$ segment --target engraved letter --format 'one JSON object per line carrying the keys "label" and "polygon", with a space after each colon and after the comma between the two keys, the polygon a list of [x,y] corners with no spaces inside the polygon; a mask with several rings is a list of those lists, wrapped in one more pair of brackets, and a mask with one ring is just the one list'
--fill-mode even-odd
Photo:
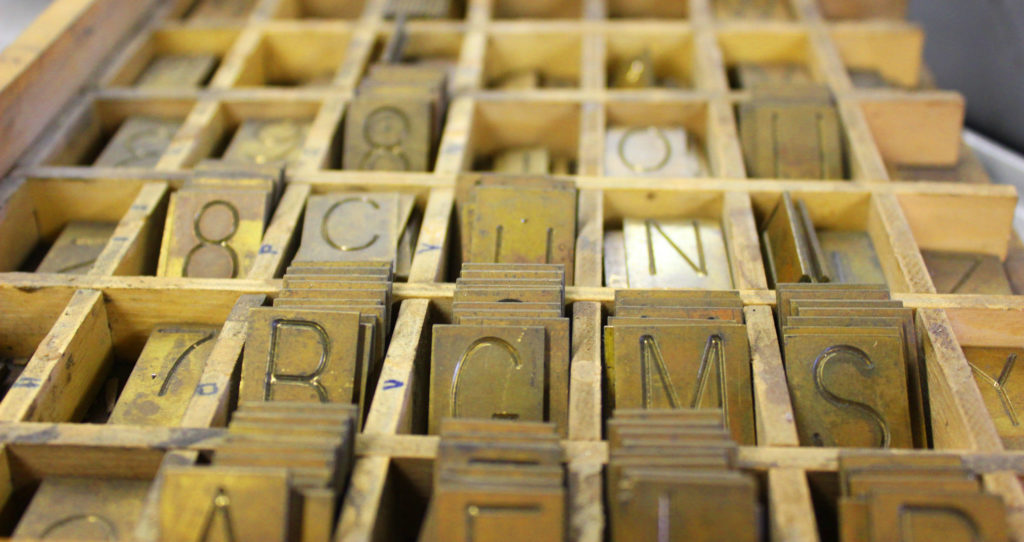
{"label": "engraved letter", "polygon": [[1005,387],[1007,381],[1015,365],[1017,357],[1017,353],[1011,353],[1008,357],[998,379],[994,379],[989,375],[972,363],[968,363],[972,370],[983,380],[995,389],[1005,410],[1013,426],[1020,426],[1018,417],[1014,406]]}
{"label": "engraved letter", "polygon": [[840,397],[826,388],[824,381],[824,373],[827,365],[833,360],[840,359],[857,364],[857,368],[860,373],[865,375],[874,370],[874,365],[866,353],[858,348],[847,345],[834,345],[823,350],[815,360],[813,364],[815,388],[828,402],[840,408],[851,409],[872,420],[878,427],[881,434],[879,448],[889,448],[891,441],[891,434],[887,423],[879,412],[872,407],[868,405]]}
{"label": "engraved letter", "polygon": [[[328,225],[330,219],[335,211],[339,209],[345,204],[352,202],[360,202],[368,204],[375,210],[380,210],[379,204],[372,199],[363,197],[350,197],[337,202],[332,205],[325,214],[322,220],[321,227],[321,234],[324,240],[334,249],[346,252],[363,250],[373,245],[379,238],[379,234],[374,233],[370,239],[364,243],[353,245],[339,243],[334,240],[330,233]],[[351,231],[359,231],[358,225],[349,225],[345,229]]]}
{"label": "engraved letter", "polygon": [[[268,401],[272,400],[272,387],[277,384],[300,385],[307,386],[315,391],[321,402],[329,402],[327,391],[321,383],[321,377],[325,369],[329,358],[331,345],[330,338],[326,331],[320,324],[311,321],[275,319],[271,324],[271,332],[267,371],[266,375],[264,399]],[[286,356],[296,358],[295,352],[279,352],[279,342],[284,332],[297,333],[310,332],[314,333],[319,345],[319,358],[313,370],[308,372],[297,372],[291,373],[277,372],[278,360]]]}
{"label": "engraved letter", "polygon": [[656,338],[650,335],[645,335],[640,338],[641,358],[641,366],[643,382],[643,404],[646,409],[655,408],[654,399],[654,374],[656,370],[662,387],[668,400],[669,407],[673,409],[682,408],[682,404],[673,384]]}
{"label": "engraved letter", "polygon": [[[507,373],[498,372],[502,369],[516,371],[522,368],[522,361],[516,349],[503,339],[495,337],[483,337],[473,342],[459,359],[453,372],[450,403],[452,418],[462,415],[463,406],[459,400],[461,387],[467,379],[462,375],[467,371],[487,371],[487,366],[492,368],[489,377],[504,385],[503,392],[492,397],[497,409],[492,409],[491,417],[503,419],[519,419],[520,413],[507,411],[508,399],[513,399],[516,392],[509,384],[508,378],[503,378]],[[504,368],[498,365],[504,362],[508,362]]]}
{"label": "engraved letter", "polygon": [[[211,539],[212,532],[219,532],[222,536],[213,536],[212,540],[223,540],[227,542],[234,542],[236,539],[234,535],[230,510],[230,499],[226,491],[222,488],[218,488],[211,507],[205,519],[199,540],[205,542]],[[215,530],[214,526],[218,522],[221,528]]]}
{"label": "engraved letter", "polygon": [[706,277],[708,273],[703,244],[701,239],[699,222],[695,220],[692,223],[694,230],[695,242],[697,253],[697,264],[666,234],[659,223],[653,219],[647,219],[645,222],[648,253],[649,257],[649,272],[652,276],[657,274],[652,234],[652,230],[656,230],[689,265],[698,276]]}

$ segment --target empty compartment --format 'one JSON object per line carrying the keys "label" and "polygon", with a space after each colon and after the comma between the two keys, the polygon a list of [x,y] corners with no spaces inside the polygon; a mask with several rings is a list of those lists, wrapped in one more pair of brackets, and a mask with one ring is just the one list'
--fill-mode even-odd
{"label": "empty compartment", "polygon": [[467,168],[476,171],[494,171],[507,173],[536,174],[570,174],[575,172],[579,143],[580,105],[573,103],[547,102],[476,101],[468,146]]}
{"label": "empty compartment", "polygon": [[709,163],[707,150],[708,132],[708,104],[701,101],[672,101],[646,102],[621,99],[609,102],[606,106],[606,122],[604,138],[603,175],[614,177],[654,177],[689,178],[711,176],[717,171],[717,165]]}
{"label": "empty compartment", "polygon": [[266,30],[250,55],[246,59],[233,85],[241,87],[275,86],[292,87],[329,87],[333,82],[333,78],[343,62],[350,36],[349,31],[333,27],[313,27],[273,28]]}
{"label": "empty compartment", "polygon": [[486,88],[504,89],[563,88],[578,87],[580,77],[582,40],[579,34],[574,32],[557,32],[516,31],[491,34],[487,44],[484,73]]}
{"label": "empty compartment", "polygon": [[1024,291],[1024,247],[1012,228],[1017,197],[1011,188],[994,187],[992,193],[986,195],[902,193],[897,196],[937,292],[945,294],[968,294],[1013,295]]}
{"label": "empty compartment", "polygon": [[612,31],[606,36],[607,54],[608,85],[612,88],[639,88],[652,87],[675,88],[696,88],[695,73],[695,50],[692,34],[688,31],[653,30],[644,32]]}
{"label": "empty compartment", "polygon": [[67,305],[73,292],[69,290],[47,289],[34,290],[13,288],[8,288],[0,292],[0,302],[6,308],[0,316],[0,399],[6,394],[40,344],[46,337]]}
{"label": "empty compartment", "polygon": [[42,162],[49,165],[68,166],[78,166],[152,168],[159,162],[194,105],[193,99],[138,99],[126,100],[100,99],[84,105],[60,128],[43,153]]}
{"label": "empty compartment", "polygon": [[113,76],[106,82],[108,86],[124,87],[131,86],[152,89],[185,89],[205,87],[213,77],[222,60],[231,48],[239,33],[238,29],[224,28],[202,28],[175,27],[157,29],[140,43],[115,70]]}

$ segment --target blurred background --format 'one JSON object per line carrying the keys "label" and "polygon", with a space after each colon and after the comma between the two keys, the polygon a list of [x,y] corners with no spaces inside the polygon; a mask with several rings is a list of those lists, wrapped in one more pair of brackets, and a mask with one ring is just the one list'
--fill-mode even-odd
{"label": "blurred background", "polygon": [[[926,32],[925,60],[941,88],[956,90],[965,95],[967,100],[967,141],[978,153],[989,172],[996,181],[1016,185],[1024,195],[1024,108],[1024,0],[910,0],[909,19],[923,26]],[[0,0],[0,50],[7,45],[50,4],[52,0]],[[1018,230],[1024,229],[1024,203],[1018,207]]]}

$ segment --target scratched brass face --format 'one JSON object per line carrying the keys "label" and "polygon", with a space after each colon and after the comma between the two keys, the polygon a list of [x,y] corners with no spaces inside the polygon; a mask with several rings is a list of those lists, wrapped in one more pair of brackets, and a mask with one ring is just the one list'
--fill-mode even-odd
{"label": "scratched brass face", "polygon": [[201,378],[208,357],[216,342],[218,328],[185,325],[155,327],[142,351],[108,420],[110,424],[174,426],[178,425]]}
{"label": "scratched brass face", "polygon": [[192,20],[240,19],[249,15],[256,3],[256,0],[201,0],[189,13],[188,18]]}
{"label": "scratched brass face", "polygon": [[871,499],[868,510],[868,523],[871,540],[890,540],[894,532],[902,534],[901,540],[934,540],[995,542],[1008,539],[1006,513],[1002,499],[996,495],[963,493],[925,493],[910,491],[877,494]]}
{"label": "scratched brass face", "polygon": [[729,540],[754,542],[758,540],[756,495],[758,486],[752,478],[737,472],[709,472],[665,471],[658,469],[637,469],[620,482],[620,487],[610,497],[616,501],[618,523],[613,532],[613,540]]}
{"label": "scratched brass face", "polygon": [[813,78],[805,65],[797,63],[740,63],[733,68],[736,88],[749,90],[761,87],[796,86],[814,84]]}
{"label": "scratched brass face", "polygon": [[415,201],[414,196],[395,193],[343,193],[326,195],[310,196],[307,202],[301,245],[295,259],[299,261],[366,261],[395,259],[400,235],[407,223]]}
{"label": "scratched brass face", "polygon": [[1024,378],[1016,368],[1020,357],[1024,356],[1024,350],[1016,348],[980,347],[963,346],[963,351],[970,365],[971,371],[988,409],[990,415],[1006,447],[1013,449],[1024,449]]}
{"label": "scratched brass face", "polygon": [[37,268],[36,273],[51,273],[84,274],[89,272],[98,257],[106,246],[118,224],[111,223],[74,221],[68,223],[64,228]]}
{"label": "scratched brass face", "polygon": [[276,401],[333,402],[350,403],[356,398],[357,375],[361,374],[360,361],[360,315],[355,312],[280,309],[275,307],[251,309],[243,362],[239,398],[245,401]]}
{"label": "scratched brass face", "polygon": [[212,54],[167,54],[156,56],[148,65],[135,82],[135,87],[151,89],[175,89],[198,88],[204,86],[212,75],[219,62],[218,58]]}
{"label": "scratched brass face", "polygon": [[544,421],[545,363],[545,331],[543,327],[435,325],[433,329],[429,408],[429,433],[437,433],[442,418],[449,417]]}
{"label": "scratched brass face", "polygon": [[261,190],[239,189],[182,189],[171,196],[157,276],[170,277],[216,278],[236,278],[246,276],[259,250],[268,208],[267,194]]}
{"label": "scratched brass face", "polygon": [[802,444],[807,446],[905,448],[913,447],[908,395],[904,340],[901,328],[802,328],[786,325],[782,338],[786,370],[798,432]]}
{"label": "scratched brass face", "polygon": [[567,283],[572,283],[573,275],[576,226],[576,188],[560,189],[534,188],[513,185],[485,185],[476,187],[472,193],[472,210],[469,232],[469,249],[466,261],[473,262],[563,264]]}
{"label": "scratched brass face", "polygon": [[842,179],[844,175],[844,162],[842,140],[839,118],[828,91],[822,88],[805,86],[795,90],[780,91],[778,87],[770,89],[755,90],[753,99],[739,105],[739,126],[748,177],[771,179],[815,179],[819,180]]}
{"label": "scratched brass face", "polygon": [[432,156],[434,145],[435,106],[430,95],[424,92],[387,94],[382,92],[358,95],[351,103],[346,116],[343,161],[344,169],[361,170],[426,172],[432,169]]}
{"label": "scratched brass face", "polygon": [[713,7],[716,18],[721,19],[767,20],[786,20],[791,18],[786,0],[714,0]]}
{"label": "scratched brass face", "polygon": [[886,284],[886,279],[870,236],[864,231],[817,230],[816,234],[821,252],[821,259],[828,267],[828,277],[832,282],[862,284]]}
{"label": "scratched brass face", "polygon": [[728,412],[729,426],[735,439],[742,444],[755,444],[749,346],[745,326],[739,324],[695,322],[689,325],[610,325],[611,342],[606,341],[606,355],[611,358],[614,369],[614,404],[616,408],[674,409],[722,408]]}
{"label": "scratched brass face", "polygon": [[639,54],[623,60],[615,65],[612,71],[611,84],[612,88],[629,89],[641,89],[655,86],[657,83],[652,55],[649,49],[645,49]]}
{"label": "scratched brass face", "polygon": [[826,273],[822,268],[822,264],[817,257],[815,231],[805,210],[801,206],[800,202],[794,203],[788,192],[783,192],[781,199],[762,227],[760,233],[767,271],[772,285],[786,283],[809,282],[821,282],[826,280]]}
{"label": "scratched brass face", "polygon": [[721,226],[718,221],[705,219],[685,219],[671,220],[626,218],[623,224],[625,257],[628,288],[666,288],[731,289],[733,285],[727,250]]}
{"label": "scratched brass face", "polygon": [[160,499],[160,541],[177,541],[206,542],[211,541],[230,542],[246,540],[263,541],[287,540],[289,525],[289,476],[285,469],[258,469],[223,467],[172,467],[165,470]]}
{"label": "scratched brass face", "polygon": [[485,487],[446,485],[437,490],[436,505],[437,523],[437,540],[459,542],[513,540],[529,540],[539,542],[562,542],[565,536],[565,497],[563,488],[537,488],[526,491],[490,491]]}
{"label": "scratched brass face", "polygon": [[615,177],[664,177],[687,178],[706,176],[707,168],[694,136],[681,127],[638,126],[636,127],[612,127],[608,129],[605,140],[604,175]]}
{"label": "scratched brass face", "polygon": [[544,147],[513,148],[499,153],[494,160],[493,170],[499,173],[532,175],[545,175],[551,172],[552,167],[550,153],[548,149]]}
{"label": "scratched brass face", "polygon": [[97,167],[117,167],[150,168],[156,166],[181,124],[181,120],[152,117],[135,116],[125,119],[94,163]]}
{"label": "scratched brass face", "polygon": [[938,293],[955,294],[1015,295],[1002,263],[998,256],[982,254],[946,252],[922,250],[922,256]]}
{"label": "scratched brass face", "polygon": [[288,119],[250,119],[242,122],[238,128],[223,156],[224,161],[260,165],[278,164],[295,165],[301,157],[303,148],[311,123],[307,121]]}
{"label": "scratched brass face", "polygon": [[135,526],[143,507],[150,485],[149,481],[142,480],[55,477],[43,479],[13,533],[13,540],[88,540],[100,542],[132,539]]}

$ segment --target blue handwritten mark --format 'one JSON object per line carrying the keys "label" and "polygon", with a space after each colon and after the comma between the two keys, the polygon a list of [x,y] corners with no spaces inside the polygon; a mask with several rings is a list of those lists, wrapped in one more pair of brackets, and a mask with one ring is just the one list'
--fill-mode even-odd
{"label": "blue handwritten mark", "polygon": [[121,242],[121,243],[129,241],[129,238],[124,236],[118,236],[113,238],[114,243],[115,242]]}
{"label": "blue handwritten mark", "polygon": [[273,246],[268,244],[265,244],[261,246],[259,250],[259,254],[277,254],[277,250],[274,250]]}
{"label": "blue handwritten mark", "polygon": [[41,379],[33,377],[22,376],[15,381],[11,387],[14,388],[38,388],[41,384]]}
{"label": "blue handwritten mark", "polygon": [[135,204],[131,206],[131,209],[135,211],[147,211],[149,208],[149,206],[145,204]]}
{"label": "blue handwritten mark", "polygon": [[196,394],[200,396],[207,396],[217,394],[219,387],[217,383],[200,383],[196,390]]}
{"label": "blue handwritten mark", "polygon": [[388,390],[400,388],[403,386],[403,382],[393,379],[389,379],[384,382],[383,390]]}
{"label": "blue handwritten mark", "polygon": [[428,243],[422,243],[420,250],[416,253],[421,254],[441,249],[441,245],[435,245]]}

